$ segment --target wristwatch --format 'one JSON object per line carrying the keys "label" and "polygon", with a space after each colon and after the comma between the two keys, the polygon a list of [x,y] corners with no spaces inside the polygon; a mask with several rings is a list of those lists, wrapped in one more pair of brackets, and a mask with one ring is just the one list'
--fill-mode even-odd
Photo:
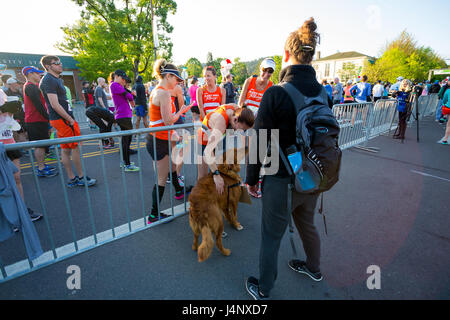
{"label": "wristwatch", "polygon": [[216,176],[220,175],[220,174],[219,170],[217,170],[213,172],[213,175],[215,176],[218,175]]}

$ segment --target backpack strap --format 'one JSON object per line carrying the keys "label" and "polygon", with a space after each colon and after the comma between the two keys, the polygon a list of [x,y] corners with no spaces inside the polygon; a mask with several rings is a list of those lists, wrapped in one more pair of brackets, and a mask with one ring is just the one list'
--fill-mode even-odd
{"label": "backpack strap", "polygon": [[[307,106],[307,102],[311,102],[309,97],[307,98],[292,84],[288,82],[283,82],[278,85],[281,86],[287,92],[291,99],[296,109],[297,113],[298,114],[301,110]],[[322,87],[321,91],[318,96],[315,97],[311,100],[317,100],[318,98],[322,100],[321,102],[326,105],[328,105],[328,95],[325,89],[325,88]]]}
{"label": "backpack strap", "polygon": [[296,109],[296,113],[298,114],[305,106],[305,97],[295,86],[288,82],[284,82],[279,85],[288,93],[288,94],[292,101]]}

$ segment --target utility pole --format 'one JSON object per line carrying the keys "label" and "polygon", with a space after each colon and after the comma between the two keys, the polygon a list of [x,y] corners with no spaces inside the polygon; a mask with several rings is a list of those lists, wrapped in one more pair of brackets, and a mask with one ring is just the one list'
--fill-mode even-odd
{"label": "utility pole", "polygon": [[154,48],[155,62],[157,59],[157,49],[159,45],[158,40],[157,28],[156,24],[156,20],[154,15],[153,0],[151,0],[151,6],[152,24],[152,28],[154,43]]}

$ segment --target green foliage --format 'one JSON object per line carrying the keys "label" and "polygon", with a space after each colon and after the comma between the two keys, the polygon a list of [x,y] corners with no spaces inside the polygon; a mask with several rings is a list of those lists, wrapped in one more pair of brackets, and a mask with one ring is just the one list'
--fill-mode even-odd
{"label": "green foliage", "polygon": [[127,72],[132,71],[132,63],[126,59],[120,43],[115,40],[113,35],[108,30],[106,23],[99,19],[94,18],[91,23],[87,23],[81,20],[76,24],[70,27],[66,27],[62,28],[66,36],[67,41],[57,45],[60,49],[66,52],[71,52],[79,63],[78,65],[81,71],[81,75],[90,81],[95,80],[99,77],[108,78],[109,73],[121,68]]}
{"label": "green foliage", "polygon": [[429,47],[418,46],[417,43],[411,35],[404,30],[399,37],[387,45],[383,54],[374,64],[365,66],[364,73],[368,75],[369,81],[385,80],[383,81],[395,82],[398,76],[413,80],[422,80],[427,79],[429,70],[446,67],[445,61],[440,57]]}
{"label": "green foliage", "polygon": [[187,69],[188,75],[190,76],[194,76],[198,78],[200,78],[202,75],[202,70],[203,68],[201,62],[196,58],[191,58],[186,62],[185,66]]}
{"label": "green foliage", "polygon": [[260,58],[255,60],[254,60],[247,62],[246,61],[248,71],[250,75],[260,74],[259,73],[259,67],[261,63],[264,58]]}
{"label": "green foliage", "polygon": [[360,72],[354,63],[348,62],[350,63],[344,63],[342,69],[338,71],[338,75],[339,75],[341,81],[345,83],[346,82],[349,80],[352,80],[358,77],[360,73]]}
{"label": "green foliage", "polygon": [[247,78],[249,77],[249,75],[246,64],[240,61],[240,58],[236,58],[233,63],[233,67],[231,71],[231,72],[234,76],[233,82],[235,86],[242,86]]}
{"label": "green foliage", "polygon": [[278,84],[279,80],[279,73],[281,72],[282,68],[282,56],[273,56],[273,58],[276,64],[276,67],[273,74],[271,78],[271,80],[274,84]]}
{"label": "green foliage", "polygon": [[167,21],[167,16],[176,12],[177,6],[174,0],[72,0],[82,8],[81,18],[75,25],[61,28],[65,34],[63,42],[56,45],[59,49],[74,56],[79,62],[79,66],[82,71],[82,75],[88,78],[94,75],[107,73],[119,67],[129,70],[136,76],[140,74],[149,80],[151,73],[155,57],[155,49],[153,41],[153,32],[151,7],[153,2],[154,15],[158,18],[158,25],[159,51],[160,57],[168,58],[172,57],[172,44],[166,35],[172,32],[173,28]]}

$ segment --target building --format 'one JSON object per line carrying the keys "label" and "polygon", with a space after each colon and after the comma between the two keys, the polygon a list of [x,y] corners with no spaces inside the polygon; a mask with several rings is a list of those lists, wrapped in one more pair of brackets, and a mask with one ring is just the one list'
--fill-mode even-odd
{"label": "building", "polygon": [[[6,70],[1,70],[0,74],[9,74],[20,81],[25,82],[25,79],[21,72],[22,68],[26,66],[35,66],[41,70],[45,71],[40,64],[40,60],[44,54],[32,54],[14,53],[0,52],[0,64],[6,65]],[[82,100],[82,96],[81,92],[82,88],[82,82],[79,73],[79,69],[77,66],[77,62],[73,57],[58,55],[63,65],[63,73],[61,75],[65,85],[71,90],[72,97],[79,101]]]}
{"label": "building", "polygon": [[316,71],[317,80],[320,82],[325,79],[332,82],[336,77],[340,78],[342,82],[362,76],[363,68],[366,63],[375,63],[376,58],[353,51],[349,52],[338,53],[322,58],[320,56],[320,52],[317,53],[317,58],[311,63]]}

